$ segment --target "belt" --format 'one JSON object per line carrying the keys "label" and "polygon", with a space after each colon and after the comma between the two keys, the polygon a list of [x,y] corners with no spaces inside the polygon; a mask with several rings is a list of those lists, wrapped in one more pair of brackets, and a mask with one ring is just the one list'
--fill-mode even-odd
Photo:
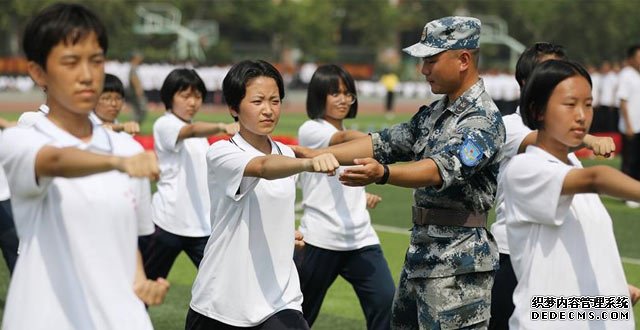
{"label": "belt", "polygon": [[487,213],[480,213],[480,214],[464,210],[441,209],[431,208],[424,208],[416,206],[412,206],[412,220],[415,225],[435,225],[446,226],[469,227],[485,227],[487,223]]}

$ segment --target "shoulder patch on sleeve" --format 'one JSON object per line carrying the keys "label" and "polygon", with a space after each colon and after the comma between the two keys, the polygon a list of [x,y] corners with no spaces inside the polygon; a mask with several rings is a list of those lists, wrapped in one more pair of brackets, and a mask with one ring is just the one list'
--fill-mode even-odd
{"label": "shoulder patch on sleeve", "polygon": [[473,140],[467,138],[460,149],[459,154],[460,159],[463,164],[470,167],[474,166],[478,164],[482,158],[483,152],[482,148],[477,145]]}

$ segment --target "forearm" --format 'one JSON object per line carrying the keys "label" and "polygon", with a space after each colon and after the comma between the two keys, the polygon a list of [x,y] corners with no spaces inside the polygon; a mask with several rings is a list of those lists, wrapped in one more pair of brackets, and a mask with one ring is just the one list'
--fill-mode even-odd
{"label": "forearm", "polygon": [[300,159],[278,155],[267,155],[252,159],[245,168],[244,175],[249,176],[258,177],[270,180],[287,177],[305,171],[313,171],[312,159]]}
{"label": "forearm", "polygon": [[360,138],[366,137],[368,134],[355,130],[345,130],[336,133],[333,135],[329,143],[330,146],[340,144]]}
{"label": "forearm", "polygon": [[[622,100],[620,106],[620,113],[624,121],[626,127],[633,129],[633,126],[632,128],[629,116],[628,105],[626,101]],[[631,132],[630,132],[626,132],[624,133],[631,134]]]}
{"label": "forearm", "polygon": [[196,122],[187,125],[182,128],[178,136],[179,141],[181,139],[196,137],[206,137],[224,132],[226,125],[223,123],[214,123],[200,122]]}
{"label": "forearm", "polygon": [[420,161],[408,163],[398,164],[389,167],[389,178],[387,183],[397,186],[411,188],[416,188],[432,186],[438,186],[442,185],[442,180],[436,163],[430,159],[425,159]]}
{"label": "forearm", "polygon": [[353,160],[357,158],[364,158],[373,157],[373,146],[371,137],[367,135],[347,142],[316,150],[315,155],[323,153],[332,153],[341,165],[354,165]]}
{"label": "forearm", "polygon": [[108,155],[102,155],[86,151],[71,147],[63,148],[58,148],[46,146],[40,150],[36,156],[35,167],[37,177],[45,176],[48,177],[65,177],[69,178],[76,177],[80,177],[118,169],[123,159],[119,157]]}
{"label": "forearm", "polygon": [[640,182],[613,168],[608,166],[594,166],[589,168],[571,170],[564,179],[561,194],[568,195],[580,193],[593,193],[604,194],[623,199],[640,201]]}
{"label": "forearm", "polygon": [[144,265],[141,253],[139,249],[137,249],[136,254],[136,270],[134,283],[139,283],[143,282],[147,280],[147,278],[146,274],[144,270]]}

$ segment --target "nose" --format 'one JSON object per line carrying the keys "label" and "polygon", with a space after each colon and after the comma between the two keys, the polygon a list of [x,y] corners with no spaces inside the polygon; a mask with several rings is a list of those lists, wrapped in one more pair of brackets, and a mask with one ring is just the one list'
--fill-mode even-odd
{"label": "nose", "polygon": [[87,61],[83,61],[81,65],[80,66],[80,71],[79,73],[80,77],[80,81],[85,84],[91,84],[91,83],[93,79],[93,74],[90,63]]}
{"label": "nose", "polygon": [[584,105],[580,106],[579,105],[576,109],[576,121],[581,122],[579,123],[584,123],[588,115],[591,113],[591,109]]}
{"label": "nose", "polygon": [[430,74],[431,68],[429,64],[425,61],[423,61],[423,63],[421,73],[426,76],[428,76]]}

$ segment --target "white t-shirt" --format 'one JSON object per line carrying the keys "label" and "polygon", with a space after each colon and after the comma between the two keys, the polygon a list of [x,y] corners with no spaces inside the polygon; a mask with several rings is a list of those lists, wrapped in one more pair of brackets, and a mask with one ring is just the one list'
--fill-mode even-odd
{"label": "white t-shirt", "polygon": [[[498,181],[502,181],[506,167],[512,158],[517,155],[520,145],[527,135],[533,131],[523,124],[519,109],[515,113],[502,117],[505,127],[506,135],[505,142],[502,148],[503,158],[500,163]],[[491,227],[491,232],[495,239],[500,253],[505,254],[509,254],[509,249],[507,241],[507,235],[504,200],[504,191],[502,185],[498,185],[496,195],[496,205],[495,209],[496,215],[496,220]]]}
{"label": "white t-shirt", "polygon": [[602,76],[602,83],[600,89],[600,104],[604,106],[613,107],[618,106],[619,102],[616,102],[616,91],[618,87],[618,73],[611,71]]}
{"label": "white t-shirt", "polygon": [[[640,73],[635,69],[630,66],[627,66],[621,70],[619,77],[618,89],[616,94],[618,100],[625,100],[627,103],[627,111],[630,121],[630,122],[635,134],[640,133]],[[618,127],[620,131],[625,131],[625,122],[623,117],[621,114],[620,117]]]}
{"label": "white t-shirt", "polygon": [[152,205],[153,222],[164,230],[180,236],[195,237],[203,237],[211,235],[211,228],[209,219],[210,203],[208,198],[206,153],[209,146],[207,138],[189,138],[176,142],[181,128],[187,124],[172,113],[168,112],[163,116],[157,119],[153,126],[154,146],[158,159],[160,171],[160,178],[157,184],[157,192],[153,194]]}
{"label": "white t-shirt", "polygon": [[[369,213],[366,208],[366,195],[364,187],[349,187],[340,183],[337,176],[331,176],[321,173],[311,173],[305,172],[300,174],[299,180],[302,190],[303,197],[302,204],[304,211],[299,229],[304,235],[305,242],[325,249],[341,251],[355,250],[367,246],[379,244],[379,240],[371,224]],[[298,134],[299,144],[313,149],[328,147],[332,136],[339,130],[323,119],[307,120],[299,129]],[[336,172],[343,171],[343,167]]]}
{"label": "white t-shirt", "polygon": [[510,320],[510,329],[593,329],[634,329],[632,308],[624,309],[631,316],[629,321],[546,321],[532,320],[531,299],[535,296],[571,297],[576,296],[628,296],[628,289],[613,231],[611,219],[597,194],[560,195],[563,181],[570,170],[582,167],[575,155],[569,155],[573,166],[565,164],[540,148],[529,146],[524,154],[514,157],[506,169],[506,175],[499,184],[504,185],[508,237],[511,259],[518,282],[513,297],[515,310]]}
{"label": "white t-shirt", "polygon": [[87,144],[59,128],[42,115],[33,125],[10,128],[3,133],[0,145],[0,160],[6,171],[12,193],[12,205],[15,223],[20,241],[20,254],[9,288],[2,329],[151,329],[152,325],[142,303],[134,293],[133,286],[136,267],[137,236],[136,187],[128,175],[113,171],[77,178],[41,177],[36,182],[35,171],[35,159],[39,150],[46,145],[58,147],[76,147],[100,153],[125,156],[132,147],[131,141],[95,125],[91,141]]}
{"label": "white t-shirt", "polygon": [[49,113],[49,107],[45,104],[41,104],[37,111],[29,111],[22,113],[18,120],[18,125],[23,126],[30,126],[32,125],[41,118],[45,116]]}
{"label": "white t-shirt", "polygon": [[[272,180],[243,176],[246,165],[254,158],[264,155],[236,134],[231,141],[218,141],[212,145],[207,153],[209,190],[212,207],[211,217],[212,231],[192,289],[191,308],[201,314],[227,324],[240,327],[256,326],[277,312],[288,309],[301,311],[302,296],[297,271],[293,261],[294,243],[294,228],[295,176]],[[294,158],[293,150],[283,144],[272,142],[272,154],[281,154]]]}

